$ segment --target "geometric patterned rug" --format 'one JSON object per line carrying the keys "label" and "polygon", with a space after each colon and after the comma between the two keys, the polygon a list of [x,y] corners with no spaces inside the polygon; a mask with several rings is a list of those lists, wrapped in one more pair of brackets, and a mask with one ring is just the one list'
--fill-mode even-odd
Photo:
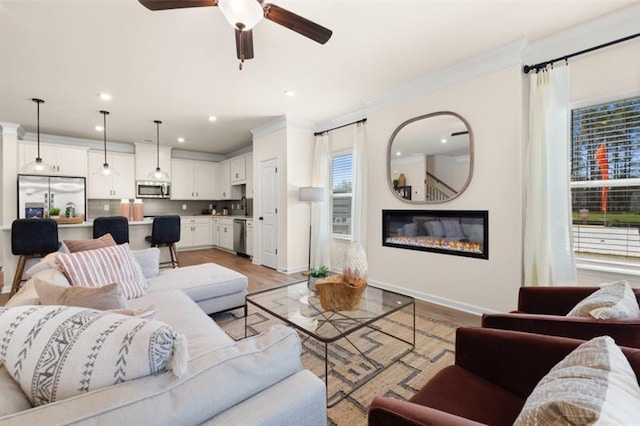
{"label": "geometric patterned rug", "polygon": [[[416,344],[414,349],[373,378],[375,370],[345,338],[329,344],[329,397],[343,393],[353,385],[370,379],[370,381],[328,410],[328,425],[342,425],[357,426],[366,425],[367,408],[374,396],[380,395],[403,399],[408,399],[415,393],[438,371],[454,362],[454,346],[456,325],[427,315],[416,313]],[[350,335],[350,340],[377,365],[385,365],[411,346],[370,328],[363,328]],[[300,337],[303,342],[302,364],[304,368],[310,370],[324,381],[325,372],[324,355],[324,345],[301,333]],[[412,340],[412,313],[406,308],[373,324],[391,335],[399,336],[408,341]],[[235,341],[244,338],[244,318],[238,318],[228,312],[211,316]],[[256,334],[267,330],[272,325],[280,322],[262,311],[252,308],[248,315],[249,335]]]}

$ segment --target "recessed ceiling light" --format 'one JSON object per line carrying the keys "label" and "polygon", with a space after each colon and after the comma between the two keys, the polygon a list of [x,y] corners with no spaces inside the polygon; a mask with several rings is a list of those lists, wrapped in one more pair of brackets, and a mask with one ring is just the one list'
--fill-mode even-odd
{"label": "recessed ceiling light", "polygon": [[185,141],[186,140],[182,137],[178,137],[177,141],[180,143],[184,143]]}
{"label": "recessed ceiling light", "polygon": [[446,143],[447,141],[447,139],[443,139],[445,138],[441,139],[441,143]]}
{"label": "recessed ceiling light", "polygon": [[402,155],[400,151],[398,151],[397,153],[396,151],[396,156],[401,156]]}
{"label": "recessed ceiling light", "polygon": [[208,121],[213,122],[217,121],[217,117],[212,115],[208,117]]}
{"label": "recessed ceiling light", "polygon": [[112,95],[108,93],[104,92],[103,92],[99,94],[100,99],[102,99],[104,101],[110,101],[112,99]]}
{"label": "recessed ceiling light", "polygon": [[103,126],[99,125],[96,125],[95,128],[96,131],[101,132],[104,130]]}
{"label": "recessed ceiling light", "polygon": [[285,92],[284,92],[286,96],[291,97],[295,96],[295,92],[292,90],[285,90]]}

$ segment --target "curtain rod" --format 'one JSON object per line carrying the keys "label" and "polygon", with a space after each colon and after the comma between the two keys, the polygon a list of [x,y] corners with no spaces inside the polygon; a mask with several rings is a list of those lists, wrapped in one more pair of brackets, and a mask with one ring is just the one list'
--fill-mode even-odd
{"label": "curtain rod", "polygon": [[523,70],[524,73],[527,74],[532,71],[537,71],[545,67],[550,64],[563,60],[567,60],[570,58],[587,53],[606,47],[607,47],[623,42],[627,41],[640,36],[640,32],[629,36],[625,37],[603,44],[590,48],[550,60],[533,65],[524,65]]}
{"label": "curtain rod", "polygon": [[332,131],[345,127],[355,124],[363,123],[367,121],[367,118],[362,118],[364,119],[359,120],[349,123],[339,126],[329,129],[319,132],[314,133],[314,136],[318,136],[328,132]]}

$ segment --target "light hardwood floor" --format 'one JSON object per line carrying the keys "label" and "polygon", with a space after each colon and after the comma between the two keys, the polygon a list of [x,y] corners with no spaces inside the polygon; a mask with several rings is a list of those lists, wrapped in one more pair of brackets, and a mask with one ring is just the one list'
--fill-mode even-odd
{"label": "light hardwood floor", "polygon": [[[216,263],[242,273],[248,277],[248,292],[252,293],[293,283],[306,279],[305,275],[298,273],[289,275],[280,273],[275,270],[259,265],[253,264],[250,259],[216,249],[204,249],[179,252],[178,257],[181,266],[186,266],[210,262]],[[416,301],[416,311],[438,317],[445,321],[462,326],[480,326],[480,318],[474,315],[421,301]],[[0,297],[0,306],[6,302],[8,295],[3,293]],[[0,288],[3,282],[1,271],[0,273]]]}

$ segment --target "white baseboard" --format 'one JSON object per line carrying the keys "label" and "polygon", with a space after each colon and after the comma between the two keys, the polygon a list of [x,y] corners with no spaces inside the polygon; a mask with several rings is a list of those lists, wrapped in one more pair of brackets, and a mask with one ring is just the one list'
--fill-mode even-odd
{"label": "white baseboard", "polygon": [[415,299],[435,304],[448,308],[478,316],[481,316],[485,313],[496,313],[497,311],[490,309],[468,304],[450,299],[425,293],[415,291],[381,282],[369,280],[369,283],[376,287],[413,297]]}

